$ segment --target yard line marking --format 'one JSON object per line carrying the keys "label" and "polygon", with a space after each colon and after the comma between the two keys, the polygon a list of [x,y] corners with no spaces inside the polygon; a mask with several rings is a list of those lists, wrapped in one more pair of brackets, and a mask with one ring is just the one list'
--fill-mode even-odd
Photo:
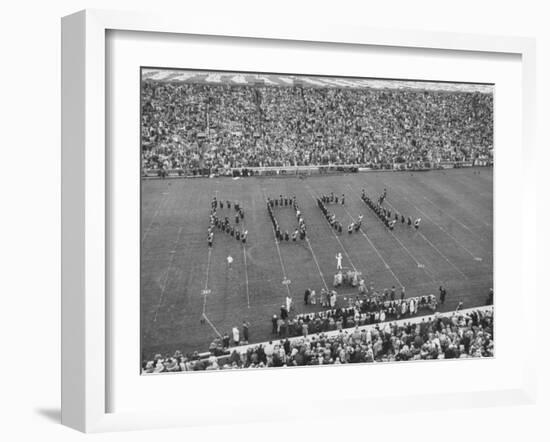
{"label": "yard line marking", "polygon": [[[331,232],[336,239],[340,245],[341,248],[355,272],[357,272],[357,268],[356,268],[347,251],[338,237],[333,230],[332,225],[331,227],[329,223],[329,227]],[[317,199],[311,191],[309,186],[306,186],[310,195],[317,204]]]}
{"label": "yard line marking", "polygon": [[[392,231],[388,229],[388,231],[392,236],[401,246],[413,260],[417,266],[417,268],[422,268],[424,271],[433,282],[437,282],[436,281],[434,277],[430,271],[426,268],[425,264],[420,263],[404,244],[398,239]],[[343,206],[345,211],[352,220],[354,220],[353,217],[347,209]],[[352,187],[348,184],[348,185],[352,191],[354,191]],[[360,230],[362,230],[361,227]]]}
{"label": "yard line marking", "polygon": [[449,236],[453,241],[470,255],[474,260],[479,261],[482,259],[475,255],[452,235],[444,228],[436,222],[429,216],[424,212],[413,204],[411,203],[414,207],[416,207],[418,211],[437,227]]}
{"label": "yard line marking", "polygon": [[[280,250],[279,243],[276,236],[275,230],[272,225],[273,236],[274,234],[274,239],[278,255],[282,271],[283,277],[283,285],[285,285],[287,292],[289,297],[291,297],[290,289],[289,288],[290,282],[287,277],[285,268],[281,254]],[[264,203],[268,204],[267,203],[267,199],[264,188],[262,188],[262,192],[264,197]]]}
{"label": "yard line marking", "polygon": [[[467,226],[459,220],[454,217],[439,207],[432,201],[426,197],[424,195],[424,199],[425,199],[437,209],[447,216],[452,219],[459,224],[473,235],[478,237],[486,241],[486,238],[481,235],[478,234],[473,231]],[[486,226],[490,227],[487,223],[483,222]]]}
{"label": "yard line marking", "polygon": [[[444,228],[436,222],[428,215],[418,207],[414,203],[407,201],[409,205],[413,206],[415,209],[425,217],[433,224],[437,227],[447,235],[460,247],[464,250],[476,261],[482,261],[482,259],[473,253],[461,243],[452,235]],[[387,199],[386,202],[392,209],[397,212],[396,208],[389,202],[389,199]]]}
{"label": "yard line marking", "polygon": [[203,310],[203,315],[206,309],[206,296],[209,292],[208,285],[209,276],[209,272],[211,260],[212,248],[209,247],[208,252],[207,265],[205,281],[205,286],[202,294],[204,295]]}
{"label": "yard line marking", "polygon": [[[437,253],[459,273],[461,274],[464,279],[468,280],[469,278],[453,263],[424,235],[418,230],[416,230],[416,233],[420,235]],[[388,199],[387,198],[385,201],[394,211],[398,211],[397,210],[394,206],[389,203]],[[408,204],[410,204],[414,206],[414,204],[410,203]]]}
{"label": "yard line marking", "polygon": [[245,280],[246,286],[245,284],[246,289],[247,303],[248,308],[250,308],[249,286],[249,282],[247,268],[246,251],[246,247],[243,243],[243,254],[244,260],[245,276]]}
{"label": "yard line marking", "polygon": [[161,288],[161,292],[159,296],[159,301],[154,314],[153,322],[156,322],[159,310],[162,304],[165,290],[167,285],[169,274],[172,268],[173,260],[181,235],[182,227],[180,227],[178,231],[177,237],[174,246],[174,250],[170,251],[170,256],[169,265],[165,275],[163,284]]}
{"label": "yard line marking", "polygon": [[211,292],[208,288],[208,284],[209,272],[211,260],[212,248],[209,248],[207,264],[206,276],[205,281],[205,287],[202,292],[203,298],[203,309],[201,317],[209,324],[219,337],[223,337],[222,336],[209,319],[206,314],[206,307],[207,295]]}
{"label": "yard line marking", "polygon": [[206,314],[203,313],[203,317],[204,319],[211,327],[218,336],[218,337],[222,338],[222,336],[221,334],[209,319],[206,315]]}
{"label": "yard line marking", "polygon": [[309,238],[306,235],[306,241],[318,270],[320,276],[324,286],[327,291],[330,291],[320,267],[318,261],[314,252],[313,251]]}
{"label": "yard line marking", "polygon": [[163,196],[157,207],[155,212],[154,212],[153,216],[149,225],[146,229],[142,238],[141,241],[142,245],[146,238],[154,222],[154,221],[158,214],[161,206],[166,199],[168,194],[169,196],[169,192],[165,192],[161,194],[163,195]]}
{"label": "yard line marking", "polygon": [[464,279],[468,280],[469,278],[453,263],[429,240],[419,231],[417,231],[418,235],[419,233],[423,239],[430,244],[432,248],[450,264],[457,272],[461,274]]}
{"label": "yard line marking", "polygon": [[380,259],[383,263],[385,267],[392,275],[400,287],[405,287],[399,279],[395,273],[386,261],[382,256],[379,251],[370,239],[365,233],[361,227],[359,230],[363,236],[369,243]]}

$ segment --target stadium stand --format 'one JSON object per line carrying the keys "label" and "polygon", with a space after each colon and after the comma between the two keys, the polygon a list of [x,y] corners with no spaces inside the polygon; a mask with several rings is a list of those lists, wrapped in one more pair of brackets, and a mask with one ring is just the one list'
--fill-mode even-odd
{"label": "stadium stand", "polygon": [[362,327],[358,326],[344,330],[325,332],[304,337],[283,339],[278,341],[235,348],[231,352],[217,355],[213,350],[208,356],[196,354],[191,356],[183,356],[179,351],[171,356],[156,355],[154,359],[143,363],[142,372],[146,374],[185,371],[304,366],[335,364],[466,358],[493,357],[493,307],[487,307],[417,318],[385,323]]}
{"label": "stadium stand", "polygon": [[493,95],[480,92],[410,89],[389,89],[299,86],[278,87],[245,83],[240,85],[222,84],[160,82],[147,78],[142,86],[142,165],[144,173],[158,174],[169,170],[185,176],[219,174],[229,174],[251,168],[344,165],[379,169],[386,168],[437,167],[446,163],[492,162],[493,130]]}

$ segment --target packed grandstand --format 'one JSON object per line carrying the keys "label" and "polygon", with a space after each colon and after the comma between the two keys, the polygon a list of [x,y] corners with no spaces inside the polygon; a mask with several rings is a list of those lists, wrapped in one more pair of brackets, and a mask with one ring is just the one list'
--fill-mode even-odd
{"label": "packed grandstand", "polygon": [[207,76],[190,73],[167,72],[161,78],[153,72],[144,76],[142,87],[142,165],[144,173],[158,174],[176,172],[181,175],[229,174],[236,169],[278,167],[343,165],[381,169],[420,166],[436,167],[444,163],[477,162],[486,163],[492,161],[493,135],[493,97],[490,86],[485,88],[454,84],[432,87],[428,84],[412,87],[413,82],[386,82],[384,88],[360,79],[335,80],[312,77],[290,77],[211,74]]}

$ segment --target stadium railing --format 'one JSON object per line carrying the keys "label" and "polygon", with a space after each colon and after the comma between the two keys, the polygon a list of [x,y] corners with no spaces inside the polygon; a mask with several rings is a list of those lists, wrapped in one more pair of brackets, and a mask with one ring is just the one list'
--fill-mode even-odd
{"label": "stadium railing", "polygon": [[421,162],[407,163],[352,164],[330,165],[295,166],[249,167],[218,169],[200,168],[194,169],[144,169],[142,175],[146,178],[168,177],[173,178],[194,178],[207,177],[212,175],[233,177],[266,176],[272,177],[305,176],[338,173],[351,173],[375,171],[425,171],[441,169],[448,169],[470,167],[489,167],[493,165],[493,161],[489,159],[475,159],[477,160],[463,161]]}

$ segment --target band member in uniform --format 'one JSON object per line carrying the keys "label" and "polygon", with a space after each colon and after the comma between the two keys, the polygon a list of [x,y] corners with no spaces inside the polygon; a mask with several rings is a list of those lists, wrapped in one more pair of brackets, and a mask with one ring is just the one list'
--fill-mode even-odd
{"label": "band member in uniform", "polygon": [[415,229],[417,229],[418,230],[421,219],[422,218],[418,218],[414,221],[414,225]]}
{"label": "band member in uniform", "polygon": [[214,234],[212,233],[214,232],[210,232],[208,235],[208,246],[211,247],[212,247]]}

